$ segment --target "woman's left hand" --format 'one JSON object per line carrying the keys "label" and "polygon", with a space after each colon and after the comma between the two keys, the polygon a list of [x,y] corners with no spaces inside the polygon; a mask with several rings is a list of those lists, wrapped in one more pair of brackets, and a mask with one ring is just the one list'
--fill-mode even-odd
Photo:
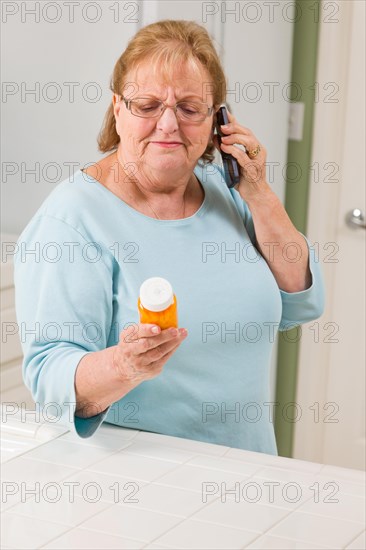
{"label": "woman's left hand", "polygon": [[[234,187],[246,202],[250,202],[250,199],[272,190],[266,180],[266,161],[267,151],[254,135],[251,130],[240,125],[232,114],[228,111],[229,125],[220,127],[223,134],[221,148],[223,152],[230,154],[238,161],[240,169],[241,178],[239,183]],[[216,134],[214,137],[214,143],[217,149],[220,150]],[[256,152],[258,145],[261,150],[254,156],[250,154]],[[243,145],[247,151],[245,151],[237,145]]]}

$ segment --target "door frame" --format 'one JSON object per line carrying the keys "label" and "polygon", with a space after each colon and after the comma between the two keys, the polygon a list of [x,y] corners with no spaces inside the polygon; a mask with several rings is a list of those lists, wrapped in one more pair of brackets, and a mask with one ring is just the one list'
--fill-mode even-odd
{"label": "door frame", "polygon": [[[311,166],[318,162],[320,176],[319,181],[310,183],[307,228],[307,235],[311,243],[319,243],[319,254],[326,292],[326,307],[323,315],[318,321],[321,328],[333,319],[332,299],[335,291],[335,274],[334,263],[324,263],[324,244],[336,242],[339,223],[339,204],[342,181],[341,169],[344,129],[345,125],[348,64],[350,53],[350,38],[352,30],[353,2],[340,2],[339,21],[335,24],[320,22],[317,76],[320,91],[324,83],[335,82],[339,85],[339,102],[330,104],[319,100],[315,106],[315,115]],[[330,348],[320,335],[325,332],[321,330],[318,343],[313,330],[303,331],[300,345],[296,399],[302,413],[301,419],[295,424],[294,437],[293,457],[323,463],[324,453],[325,425],[322,420],[316,422],[314,416],[314,403],[322,411],[326,401],[328,379],[331,375],[330,364]],[[321,177],[322,170],[328,162],[337,162],[340,168],[335,182],[325,184]]]}

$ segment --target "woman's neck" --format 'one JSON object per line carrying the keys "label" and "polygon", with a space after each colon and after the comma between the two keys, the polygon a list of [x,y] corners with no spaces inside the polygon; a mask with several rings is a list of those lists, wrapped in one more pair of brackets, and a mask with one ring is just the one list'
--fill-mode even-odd
{"label": "woman's neck", "polygon": [[148,216],[163,219],[179,219],[193,215],[201,205],[204,199],[204,189],[193,172],[185,180],[181,179],[181,182],[177,189],[177,181],[172,188],[172,176],[166,178],[167,184],[164,188],[164,182],[153,182],[140,178],[134,178],[132,174],[128,174],[118,162],[114,153],[83,171],[97,180],[115,195],[135,209]]}
{"label": "woman's neck", "polygon": [[130,164],[123,164],[117,152],[116,157],[121,171],[122,183],[120,177],[121,188],[131,196],[134,200],[142,200],[159,219],[179,219],[186,216],[186,210],[198,190],[201,194],[202,190],[198,181],[193,172],[187,174],[181,170],[175,174],[165,171],[157,172],[141,167],[136,171],[128,171],[124,168]]}

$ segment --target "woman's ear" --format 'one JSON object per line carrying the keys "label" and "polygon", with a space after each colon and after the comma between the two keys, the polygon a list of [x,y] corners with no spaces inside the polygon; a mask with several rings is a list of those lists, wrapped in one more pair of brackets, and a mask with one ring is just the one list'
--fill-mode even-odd
{"label": "woman's ear", "polygon": [[112,98],[113,104],[114,106],[121,101],[121,97],[117,94],[114,93]]}
{"label": "woman's ear", "polygon": [[112,99],[114,114],[115,116],[118,115],[120,109],[121,103],[120,105],[121,99],[121,97],[117,94],[114,93]]}

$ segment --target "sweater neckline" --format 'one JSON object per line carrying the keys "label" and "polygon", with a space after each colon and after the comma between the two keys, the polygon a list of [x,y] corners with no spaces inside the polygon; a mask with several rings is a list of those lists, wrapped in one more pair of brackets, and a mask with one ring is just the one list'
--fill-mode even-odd
{"label": "sweater neckline", "polygon": [[196,172],[197,168],[196,166],[194,173],[202,186],[204,191],[204,198],[202,203],[198,210],[193,215],[183,218],[171,220],[163,220],[151,217],[140,212],[127,203],[93,177],[85,173],[80,169],[78,170],[79,174],[78,174],[84,183],[91,183],[103,193],[108,195],[110,199],[120,205],[132,215],[139,217],[145,220],[154,223],[170,225],[185,225],[193,222],[197,218],[202,217],[207,211],[209,203],[209,190],[207,184],[202,181]]}

